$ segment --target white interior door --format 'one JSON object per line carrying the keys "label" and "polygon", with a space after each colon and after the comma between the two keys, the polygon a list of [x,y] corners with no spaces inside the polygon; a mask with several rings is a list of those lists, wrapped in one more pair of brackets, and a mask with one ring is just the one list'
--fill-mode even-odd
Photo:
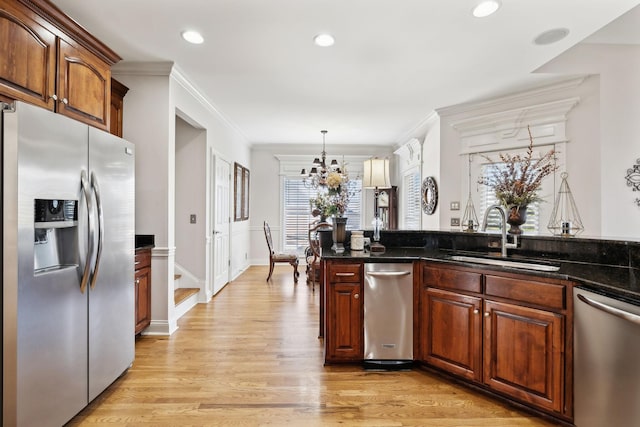
{"label": "white interior door", "polygon": [[212,275],[213,279],[213,294],[215,294],[229,281],[230,255],[230,241],[229,237],[230,233],[230,164],[218,156],[214,155],[214,196],[212,200],[213,224],[212,230],[213,244],[212,261],[213,271]]}

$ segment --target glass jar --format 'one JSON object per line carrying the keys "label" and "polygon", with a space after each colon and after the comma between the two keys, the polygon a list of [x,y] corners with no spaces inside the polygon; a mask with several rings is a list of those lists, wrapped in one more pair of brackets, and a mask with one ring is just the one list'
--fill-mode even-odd
{"label": "glass jar", "polygon": [[363,251],[364,249],[364,238],[363,234],[364,232],[360,230],[353,230],[351,233],[351,250],[354,251]]}

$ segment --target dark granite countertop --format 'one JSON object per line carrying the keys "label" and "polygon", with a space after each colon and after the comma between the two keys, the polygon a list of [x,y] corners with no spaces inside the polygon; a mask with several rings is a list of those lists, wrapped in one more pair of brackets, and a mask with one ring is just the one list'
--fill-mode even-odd
{"label": "dark granite countertop", "polygon": [[142,235],[136,234],[135,237],[135,242],[134,244],[135,250],[148,249],[155,247],[155,236],[153,235]]}
{"label": "dark granite countertop", "polygon": [[327,259],[350,260],[361,262],[410,262],[418,260],[423,260],[439,262],[455,265],[507,272],[514,272],[534,276],[570,280],[587,289],[640,305],[640,269],[627,266],[606,265],[589,262],[580,262],[554,259],[547,257],[543,258],[515,256],[509,255],[510,259],[522,261],[533,261],[556,265],[560,267],[558,271],[552,272],[546,272],[509,267],[472,263],[452,260],[452,255],[469,255],[493,258],[493,254],[478,252],[456,251],[448,249],[432,249],[409,247],[388,247],[384,253],[378,254],[373,254],[367,251],[353,251],[347,250],[339,255],[331,250],[323,252],[322,256]]}

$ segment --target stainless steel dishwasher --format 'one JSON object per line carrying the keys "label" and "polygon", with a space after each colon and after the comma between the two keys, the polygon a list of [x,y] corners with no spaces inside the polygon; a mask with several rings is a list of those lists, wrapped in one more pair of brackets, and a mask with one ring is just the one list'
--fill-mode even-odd
{"label": "stainless steel dishwasher", "polygon": [[640,355],[640,306],[614,299],[579,288],[574,288],[574,367],[575,371],[574,386],[574,419],[576,427],[600,427],[604,426],[629,427],[640,427],[640,366],[638,362]]}
{"label": "stainless steel dishwasher", "polygon": [[413,360],[413,263],[365,263],[364,304],[364,363],[366,368],[395,369],[401,369],[409,367]]}

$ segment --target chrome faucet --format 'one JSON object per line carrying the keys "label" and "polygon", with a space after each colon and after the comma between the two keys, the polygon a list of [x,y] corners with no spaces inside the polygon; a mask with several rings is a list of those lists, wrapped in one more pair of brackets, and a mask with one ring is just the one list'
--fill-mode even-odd
{"label": "chrome faucet", "polygon": [[491,205],[486,209],[485,213],[482,227],[482,231],[486,231],[488,216],[491,210],[494,209],[498,210],[501,218],[501,232],[502,236],[501,247],[501,256],[506,258],[507,254],[507,248],[517,248],[517,236],[513,235],[514,241],[513,243],[508,243],[507,238],[507,228],[506,213],[504,209],[501,205]]}

